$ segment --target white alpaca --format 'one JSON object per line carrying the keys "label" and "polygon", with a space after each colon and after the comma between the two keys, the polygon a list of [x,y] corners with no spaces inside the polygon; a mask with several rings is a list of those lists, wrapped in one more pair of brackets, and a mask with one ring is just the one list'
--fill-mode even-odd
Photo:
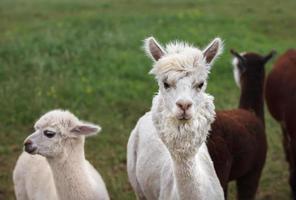
{"label": "white alpaca", "polygon": [[184,200],[219,200],[224,199],[223,191],[215,171],[205,143],[211,124],[214,120],[215,114],[213,101],[213,97],[205,93],[206,83],[210,67],[215,59],[222,51],[222,41],[218,38],[214,39],[203,51],[186,44],[177,42],[168,44],[166,48],[162,48],[152,37],[145,40],[145,48],[147,53],[155,62],[153,68],[150,73],[155,75],[159,85],[159,93],[154,97],[151,111],[140,118],[129,139],[127,154],[127,164],[129,179],[132,186],[137,195],[138,199],[156,199],[169,200],[173,199]]}
{"label": "white alpaca", "polygon": [[35,132],[25,139],[25,151],[20,156],[15,167],[13,174],[13,178],[16,196],[18,200],[95,200],[99,199],[104,200],[108,200],[109,198],[105,185],[100,175],[90,163],[85,159],[84,146],[85,136],[94,135],[102,129],[98,126],[87,123],[81,121],[71,113],[67,111],[57,110],[53,110],[42,116],[35,124]]}

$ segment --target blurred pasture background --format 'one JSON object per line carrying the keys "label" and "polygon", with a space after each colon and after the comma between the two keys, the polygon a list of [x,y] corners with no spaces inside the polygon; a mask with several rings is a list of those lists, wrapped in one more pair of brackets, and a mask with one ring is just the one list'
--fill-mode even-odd
{"label": "blurred pasture background", "polygon": [[[220,36],[225,42],[225,52],[213,67],[209,82],[208,92],[214,95],[217,109],[229,109],[238,106],[239,90],[235,85],[232,74],[230,47],[240,51],[253,51],[266,54],[273,48],[282,53],[288,48],[295,46],[296,20],[296,0],[279,1],[275,0],[222,0],[92,0],[0,0],[0,199],[14,199],[12,180],[12,172],[16,159],[21,152],[23,139],[32,132],[34,121],[47,111],[56,108],[69,109],[81,118],[101,125],[104,129],[98,136],[88,139],[86,145],[87,157],[101,173],[105,181],[112,199],[126,200],[135,198],[127,179],[126,168],[126,146],[129,135],[138,118],[150,108],[152,97],[157,90],[157,85],[152,76],[148,75],[152,62],[145,55],[141,48],[143,38],[153,35],[162,43],[177,39],[188,41],[202,48],[216,36]],[[288,172],[281,145],[281,131],[266,109],[266,119],[269,148],[268,156],[258,192],[257,199],[289,199]],[[230,200],[236,196],[233,183],[230,192]],[[271,68],[273,60],[267,66],[267,72]]]}

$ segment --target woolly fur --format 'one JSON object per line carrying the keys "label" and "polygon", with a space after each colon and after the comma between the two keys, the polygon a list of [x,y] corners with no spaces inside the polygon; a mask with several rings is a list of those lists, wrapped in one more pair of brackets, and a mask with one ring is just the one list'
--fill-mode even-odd
{"label": "woolly fur", "polygon": [[[128,144],[128,159],[127,167],[130,181],[139,199],[198,199],[219,200],[224,199],[223,192],[215,171],[205,143],[212,123],[215,117],[213,97],[205,93],[206,83],[211,65],[215,59],[222,51],[222,41],[217,37],[204,51],[182,42],[177,42],[169,43],[164,49],[152,37],[145,40],[144,48],[148,56],[155,60],[152,70],[149,72],[155,76],[159,85],[159,92],[153,99],[151,112],[145,114],[138,122],[135,128],[132,132]],[[180,120],[175,117],[180,112],[176,107],[176,101],[183,99],[194,103],[190,108],[190,119],[185,121]],[[216,54],[208,64],[203,54],[207,49],[213,45],[217,45]],[[196,83],[203,84],[199,89],[195,87]],[[170,88],[164,88],[164,82],[169,84]],[[158,55],[163,55],[159,60]],[[154,41],[153,45],[148,44]],[[158,56],[153,56],[154,52]],[[162,51],[161,53],[155,51]]]}
{"label": "woolly fur", "polygon": [[[74,128],[82,125],[87,126],[96,132],[101,129],[97,126],[82,122],[70,112],[61,110],[54,110],[43,115],[35,124],[36,131],[24,141],[30,140],[38,148],[34,153],[40,155],[31,155],[25,152],[21,154],[18,160],[13,173],[13,178],[16,196],[18,200],[44,199],[53,200],[96,200],[94,199],[108,200],[109,198],[105,185],[100,175],[90,163],[85,159],[84,150],[84,135],[75,134],[70,131]],[[47,138],[43,134],[43,130],[51,130],[57,132],[53,138]]]}

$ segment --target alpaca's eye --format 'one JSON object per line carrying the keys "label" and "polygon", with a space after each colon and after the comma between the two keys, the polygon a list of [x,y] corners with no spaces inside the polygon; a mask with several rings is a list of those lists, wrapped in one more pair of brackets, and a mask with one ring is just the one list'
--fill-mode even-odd
{"label": "alpaca's eye", "polygon": [[42,133],[47,137],[50,138],[54,137],[56,133],[52,131],[46,130]]}
{"label": "alpaca's eye", "polygon": [[170,85],[166,82],[162,83],[164,84],[164,88],[166,89],[170,88]]}
{"label": "alpaca's eye", "polygon": [[203,87],[204,83],[205,82],[202,82],[196,85],[197,90],[198,89],[201,89]]}
{"label": "alpaca's eye", "polygon": [[201,89],[203,87],[204,83],[205,82],[203,82],[199,84],[198,87],[199,88]]}

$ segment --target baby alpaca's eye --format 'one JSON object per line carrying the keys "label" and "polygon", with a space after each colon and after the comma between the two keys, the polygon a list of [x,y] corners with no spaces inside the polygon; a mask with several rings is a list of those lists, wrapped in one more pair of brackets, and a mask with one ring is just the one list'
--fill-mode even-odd
{"label": "baby alpaca's eye", "polygon": [[50,138],[54,137],[56,133],[52,131],[46,130],[42,133],[47,137]]}
{"label": "baby alpaca's eye", "polygon": [[167,89],[171,87],[167,82],[163,82],[165,90],[166,89]]}

